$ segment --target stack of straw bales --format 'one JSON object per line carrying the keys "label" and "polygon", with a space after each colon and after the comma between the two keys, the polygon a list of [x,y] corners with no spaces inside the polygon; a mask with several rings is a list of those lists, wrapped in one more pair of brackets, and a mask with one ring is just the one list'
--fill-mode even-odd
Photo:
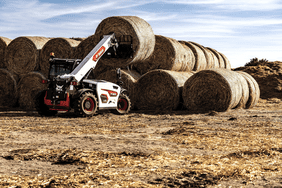
{"label": "stack of straw bales", "polygon": [[[233,108],[239,108],[243,107],[248,108],[252,107],[256,104],[259,97],[259,89],[257,84],[251,76],[242,72],[238,73],[231,71],[231,66],[227,57],[223,54],[210,47],[205,47],[197,43],[189,41],[180,41],[167,37],[159,35],[155,35],[150,25],[144,20],[135,16],[115,16],[104,19],[98,26],[94,34],[82,40],[77,40],[65,38],[25,37],[19,37],[13,40],[4,38],[0,38],[0,68],[4,67],[7,69],[1,69],[0,77],[6,80],[1,83],[0,87],[3,88],[0,92],[2,99],[0,106],[14,105],[16,100],[22,109],[34,109],[34,98],[38,91],[45,89],[46,85],[41,84],[41,80],[46,78],[48,73],[50,52],[54,52],[56,57],[61,58],[70,58],[83,59],[96,46],[103,36],[114,32],[117,38],[123,35],[129,35],[132,37],[133,57],[125,59],[120,58],[114,59],[101,58],[96,67],[90,76],[92,78],[101,79],[116,83],[117,81],[116,69],[121,68],[123,87],[128,90],[129,96],[135,109],[150,110],[175,110],[183,106],[190,110],[211,110],[224,111]],[[210,88],[214,93],[207,95]],[[207,97],[208,101],[203,99]],[[4,60],[1,59],[4,55]]]}
{"label": "stack of straw bales", "polygon": [[210,69],[208,70],[204,70],[197,73],[190,77],[185,83],[183,87],[183,99],[185,107],[190,111],[199,111],[203,112],[216,111],[220,111],[220,112],[235,108],[250,108],[254,106],[258,101],[260,94],[259,86],[255,80],[248,74],[244,72],[238,72],[225,69]]}

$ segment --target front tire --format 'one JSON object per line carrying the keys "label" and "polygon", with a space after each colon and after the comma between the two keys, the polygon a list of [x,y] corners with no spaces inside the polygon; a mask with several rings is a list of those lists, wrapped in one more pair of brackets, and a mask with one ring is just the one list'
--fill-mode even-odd
{"label": "front tire", "polygon": [[131,102],[129,98],[126,94],[120,94],[118,101],[117,107],[114,111],[113,109],[113,113],[118,114],[126,114],[130,111],[131,107]]}
{"label": "front tire", "polygon": [[75,107],[75,112],[78,116],[89,117],[93,116],[96,113],[98,104],[96,96],[92,93],[90,92],[86,92],[81,95],[76,102]]}
{"label": "front tire", "polygon": [[49,110],[48,106],[44,103],[44,99],[46,92],[46,90],[42,90],[44,91],[40,91],[36,96],[35,101],[35,106],[37,111],[39,115],[44,116],[55,116],[57,113],[57,111],[51,110]]}

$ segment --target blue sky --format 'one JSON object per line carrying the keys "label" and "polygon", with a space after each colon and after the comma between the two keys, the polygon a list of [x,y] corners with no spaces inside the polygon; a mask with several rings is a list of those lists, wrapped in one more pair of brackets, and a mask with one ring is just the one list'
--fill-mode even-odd
{"label": "blue sky", "polygon": [[68,37],[86,37],[94,33],[99,23],[104,19],[111,16],[139,16],[148,22],[156,35],[161,35],[179,40],[191,41],[196,42],[204,46],[213,48],[227,56],[230,61],[233,68],[245,65],[251,59],[255,57],[260,59],[264,58],[270,61],[282,61],[282,1],[276,0],[197,0],[144,0],[140,1],[122,0],[83,0],[0,0],[0,36],[6,37],[12,39],[22,36]]}

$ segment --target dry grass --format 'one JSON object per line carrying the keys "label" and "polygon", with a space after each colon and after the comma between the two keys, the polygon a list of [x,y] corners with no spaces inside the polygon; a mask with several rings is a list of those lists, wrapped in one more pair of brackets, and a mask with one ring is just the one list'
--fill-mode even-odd
{"label": "dry grass", "polygon": [[[260,100],[257,106],[250,110],[233,110],[213,115],[207,114],[198,114],[191,115],[176,111],[172,114],[158,115],[134,113],[123,116],[119,116],[108,114],[99,114],[91,118],[72,118],[63,114],[53,118],[44,118],[18,111],[0,113],[1,130],[0,138],[2,147],[1,152],[4,160],[24,164],[35,164],[34,168],[26,165],[27,169],[31,168],[29,175],[11,171],[0,175],[0,185],[9,187],[13,186],[24,187],[80,187],[84,186],[89,187],[146,187],[215,186],[227,180],[231,186],[261,185],[260,186],[273,185],[274,181],[278,182],[282,174],[281,134],[281,101],[277,99],[270,100]],[[52,173],[54,168],[60,169],[65,167],[71,168],[78,167],[73,171]],[[44,171],[38,165],[42,163],[53,164]],[[42,138],[51,138],[42,142],[34,139],[35,134]],[[55,140],[60,136],[63,140]],[[264,179],[263,183],[258,181],[260,179]]]}

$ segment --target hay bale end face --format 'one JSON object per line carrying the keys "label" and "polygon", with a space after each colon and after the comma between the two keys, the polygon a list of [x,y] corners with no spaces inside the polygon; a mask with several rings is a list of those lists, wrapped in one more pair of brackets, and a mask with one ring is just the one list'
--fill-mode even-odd
{"label": "hay bale end face", "polygon": [[98,26],[95,32],[95,34],[98,38],[102,38],[103,36],[113,32],[117,38],[118,38],[124,35],[128,35],[132,37],[133,58],[127,58],[105,59],[101,59],[100,61],[107,65],[110,65],[116,68],[119,67],[123,67],[133,63],[147,60],[150,57],[154,50],[155,42],[155,36],[151,27],[146,21],[138,17],[134,16],[115,16],[113,17],[109,17],[103,20]]}
{"label": "hay bale end face", "polygon": [[22,76],[19,81],[17,90],[18,94],[18,98],[19,106],[23,109],[27,110],[31,110],[35,108],[35,98],[39,91],[41,91],[48,88],[46,84],[42,84],[42,80],[46,79],[44,75],[38,72],[31,72],[27,74]]}
{"label": "hay bale end face", "polygon": [[39,57],[40,51],[49,39],[44,37],[19,37],[15,39],[8,45],[7,50],[6,57],[6,66],[8,70],[18,75],[25,74],[32,71],[37,70],[38,70],[39,66]]}
{"label": "hay bale end face", "polygon": [[43,47],[41,51],[40,58],[40,71],[43,75],[47,77],[49,68],[49,64],[50,54],[52,52],[54,52],[56,58],[66,58],[70,59],[75,58],[74,54],[75,48],[79,45],[80,41],[75,40],[67,38],[54,38],[50,40],[43,46]]}
{"label": "hay bale end face", "polygon": [[98,43],[100,39],[95,35],[92,35],[86,38],[87,39],[82,40],[76,48],[74,53],[74,57],[77,59],[84,59],[90,52]]}
{"label": "hay bale end face", "polygon": [[257,103],[260,97],[260,91],[259,86],[256,80],[249,74],[245,72],[241,71],[235,71],[237,72],[243,76],[246,80],[248,84],[249,91],[249,95],[248,100],[246,103],[245,108],[250,108],[254,107]]}
{"label": "hay bale end face", "polygon": [[8,70],[0,68],[0,81],[1,79],[0,86],[0,107],[14,107],[17,101],[17,95],[16,97],[17,89],[17,83],[15,78],[12,73],[11,74]]}
{"label": "hay bale end face", "polygon": [[4,37],[0,37],[0,68],[6,68],[5,55],[7,48],[7,47],[12,40],[13,39],[11,39]]}
{"label": "hay bale end face", "polygon": [[237,107],[240,102],[242,98],[242,84],[238,78],[238,74],[233,71],[224,69],[210,69],[201,71],[195,74],[186,81],[183,88],[183,99],[185,107],[190,111],[199,111],[201,112],[218,111],[222,112]]}
{"label": "hay bale end face", "polygon": [[180,104],[182,88],[186,80],[194,74],[193,72],[180,72],[164,70],[154,70],[149,72],[144,75],[137,81],[136,88],[136,108],[143,110],[157,110],[161,111],[170,110],[176,110]]}
{"label": "hay bale end face", "polygon": [[[137,79],[138,80],[141,76],[141,75],[135,71],[131,70],[121,70],[121,80],[123,83],[122,87],[126,89],[128,91],[128,95],[130,99],[132,107],[134,108],[135,104],[135,101],[137,93],[135,92]],[[118,80],[117,75],[116,69],[112,69],[102,73],[96,77],[96,79],[103,80],[105,80],[113,83],[117,83]]]}
{"label": "hay bale end face", "polygon": [[192,42],[182,41],[178,41],[183,44],[184,44],[189,47],[192,51],[194,55],[195,59],[195,64],[193,70],[194,71],[198,71],[206,69],[207,63],[205,55],[202,49],[196,45],[195,46]]}

